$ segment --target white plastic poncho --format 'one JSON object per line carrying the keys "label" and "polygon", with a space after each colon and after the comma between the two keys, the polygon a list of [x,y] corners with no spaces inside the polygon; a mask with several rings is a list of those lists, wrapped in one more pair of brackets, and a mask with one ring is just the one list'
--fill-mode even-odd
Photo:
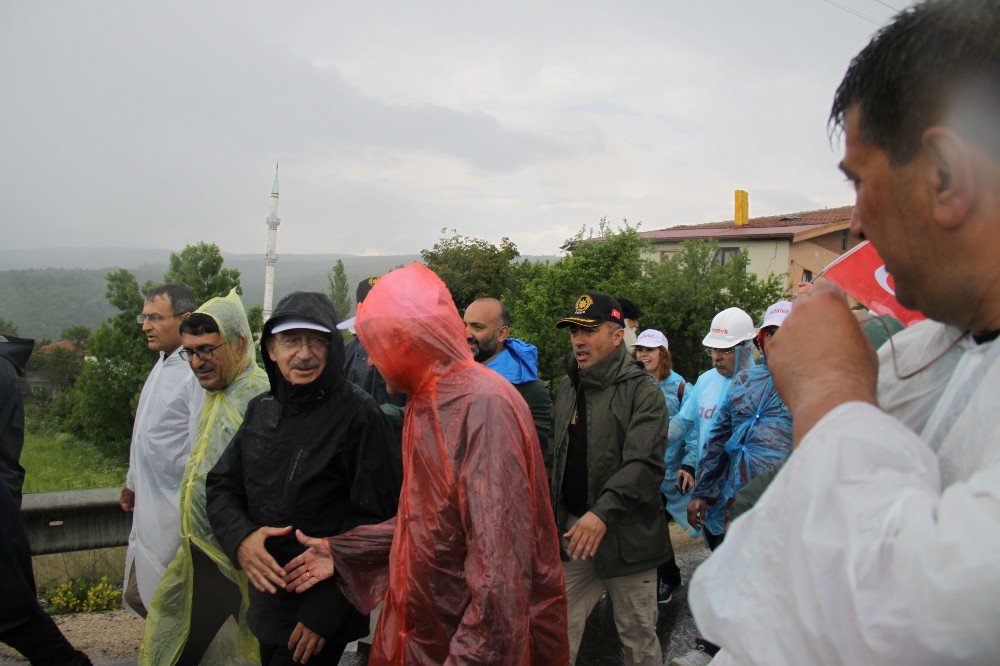
{"label": "white plastic poncho", "polygon": [[197,547],[217,565],[223,575],[239,587],[242,599],[238,618],[223,627],[201,660],[200,664],[259,664],[258,644],[245,622],[249,603],[246,577],[226,556],[213,533],[207,514],[205,480],[241,425],[249,400],[270,389],[266,373],[256,365],[253,339],[242,302],[234,289],[225,297],[212,298],[196,311],[212,317],[218,325],[225,346],[215,351],[216,355],[237,353],[240,336],[245,339],[242,356],[231,364],[225,390],[205,392],[205,403],[198,420],[197,433],[185,467],[180,496],[180,544],[150,604],[139,663],[152,665],[175,664],[184,648],[191,624],[194,581],[192,547]]}
{"label": "white plastic poncho", "polygon": [[[884,664],[1000,664],[1000,409],[1000,342],[977,345],[967,336],[949,351],[961,331],[929,320],[899,333],[892,344],[880,347],[878,396],[882,411],[865,403],[846,403],[831,411],[809,432],[756,506],[732,524],[723,545],[695,572],[688,598],[701,633],[725,649],[713,663]],[[930,367],[905,380],[898,380],[930,363]]]}
{"label": "white plastic poncho", "polygon": [[178,498],[181,479],[204,398],[204,392],[187,363],[178,356],[179,349],[167,356],[163,352],[149,375],[142,389],[137,409],[130,449],[130,460],[125,485],[135,492],[135,502],[126,560],[124,589],[128,588],[130,574],[134,562],[139,594],[144,605],[148,607],[164,572],[177,550],[179,518]]}

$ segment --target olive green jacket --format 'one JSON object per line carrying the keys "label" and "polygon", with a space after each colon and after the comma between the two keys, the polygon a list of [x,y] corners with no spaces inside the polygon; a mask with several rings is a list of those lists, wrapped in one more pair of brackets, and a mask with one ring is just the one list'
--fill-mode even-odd
{"label": "olive green jacket", "polygon": [[561,497],[569,442],[568,428],[574,412],[579,387],[585,391],[587,428],[588,503],[591,511],[607,524],[607,531],[594,558],[598,575],[605,577],[623,576],[650,569],[670,558],[672,551],[659,487],[665,475],[664,454],[667,440],[668,412],[661,392],[652,378],[624,350],[621,344],[611,355],[588,369],[580,371],[571,356],[567,364],[568,376],[564,378],[554,402],[552,441],[549,464],[551,497],[561,531],[566,527],[567,510]]}

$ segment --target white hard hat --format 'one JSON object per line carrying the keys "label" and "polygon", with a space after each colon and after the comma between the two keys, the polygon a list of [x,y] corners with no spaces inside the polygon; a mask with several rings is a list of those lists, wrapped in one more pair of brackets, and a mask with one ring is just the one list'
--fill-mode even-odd
{"label": "white hard hat", "polygon": [[669,350],[668,341],[665,335],[660,331],[653,329],[647,329],[638,336],[633,346],[640,346],[650,348],[662,347]]}
{"label": "white hard hat", "polygon": [[759,328],[762,329],[771,326],[781,326],[784,320],[791,311],[792,307],[792,303],[786,299],[775,303],[768,308],[766,312],[763,320]]}
{"label": "white hard hat", "polygon": [[740,343],[754,338],[756,334],[752,319],[749,314],[738,308],[733,307],[722,311],[713,318],[709,332],[703,340],[703,346],[719,349],[727,349],[735,346]]}

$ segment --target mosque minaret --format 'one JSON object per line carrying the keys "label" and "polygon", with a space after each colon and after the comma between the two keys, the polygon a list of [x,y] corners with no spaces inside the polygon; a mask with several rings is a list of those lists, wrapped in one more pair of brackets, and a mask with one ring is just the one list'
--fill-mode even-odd
{"label": "mosque minaret", "polygon": [[270,211],[266,221],[268,229],[267,240],[267,249],[264,256],[266,261],[263,306],[263,321],[267,321],[272,313],[274,272],[278,256],[276,252],[276,241],[277,229],[280,223],[278,215],[279,186],[278,179],[278,166],[276,162],[275,174],[270,197]]}

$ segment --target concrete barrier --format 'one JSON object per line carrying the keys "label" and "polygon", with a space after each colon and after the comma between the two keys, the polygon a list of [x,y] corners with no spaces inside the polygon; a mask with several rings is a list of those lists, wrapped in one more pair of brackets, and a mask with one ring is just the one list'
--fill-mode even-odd
{"label": "concrete barrier", "polygon": [[31,544],[33,555],[68,552],[127,545],[133,514],[122,511],[118,503],[120,488],[101,489],[39,493],[30,493],[23,496],[21,516]]}

